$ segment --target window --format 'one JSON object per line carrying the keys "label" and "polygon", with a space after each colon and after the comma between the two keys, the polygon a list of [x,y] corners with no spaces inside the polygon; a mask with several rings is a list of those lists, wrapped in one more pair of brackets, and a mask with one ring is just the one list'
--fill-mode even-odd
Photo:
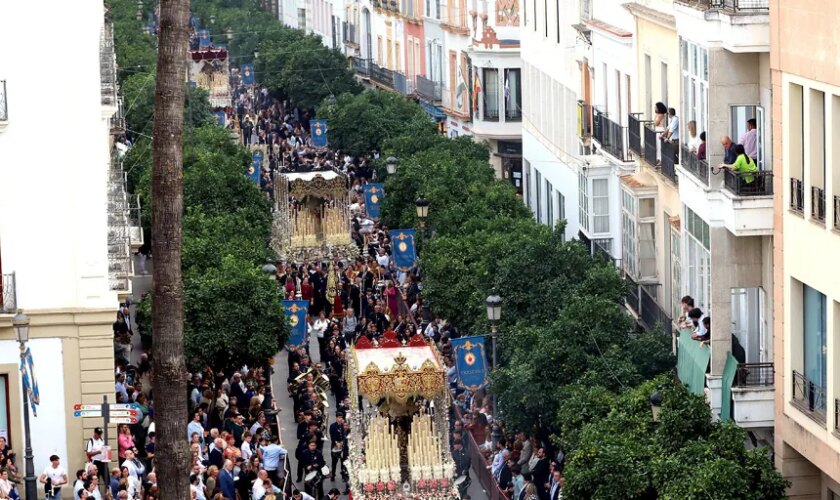
{"label": "window", "polygon": [[565,198],[563,194],[558,191],[557,194],[558,218],[558,220],[562,221],[566,219],[565,210]]}
{"label": "window", "polygon": [[683,126],[692,120],[696,122],[698,134],[708,130],[708,52],[705,48],[684,39],[680,39],[681,54],[680,59],[682,76],[681,109],[682,116],[681,125]]}
{"label": "window", "polygon": [[535,186],[536,216],[537,222],[542,223],[542,207],[541,190],[542,178],[541,174],[539,170],[535,170]]}
{"label": "window", "polygon": [[524,188],[525,202],[526,206],[530,209],[532,208],[531,203],[531,196],[530,198],[531,190],[531,185],[529,184],[531,177],[531,166],[530,161],[524,160],[525,167],[523,185],[524,183]]}
{"label": "window", "polygon": [[655,219],[655,198],[651,197],[640,198],[628,190],[622,190],[622,259],[625,263],[625,269],[632,276],[639,279],[655,279],[657,275],[656,268]]}
{"label": "window", "polygon": [[579,182],[578,184],[579,210],[579,223],[581,227],[588,230],[589,229],[588,218],[589,210],[588,205],[587,178],[581,171],[578,178]]}
{"label": "window", "polygon": [[484,98],[484,110],[483,119],[486,121],[499,121],[499,86],[498,69],[490,68],[483,68],[483,87],[482,91]]}
{"label": "window", "polygon": [[521,69],[505,69],[504,93],[505,99],[505,121],[520,121],[522,117]]}
{"label": "window", "polygon": [[549,26],[548,19],[548,0],[544,0],[544,11],[543,15],[544,21],[544,35],[547,39],[549,35],[548,26]]}
{"label": "window", "polygon": [[377,38],[378,41],[377,46],[377,62],[379,66],[383,66],[383,40],[381,35],[380,34]]}
{"label": "window", "polygon": [[647,119],[653,119],[653,113],[652,70],[652,60],[650,54],[645,54],[644,59],[644,100],[645,107],[643,111],[644,115]]}
{"label": "window", "polygon": [[681,307],[681,279],[680,234],[677,228],[670,226],[670,266],[671,302],[671,314],[673,319],[679,318],[682,314]]}
{"label": "window", "polygon": [[554,2],[555,9],[556,31],[556,43],[561,44],[561,24],[560,7],[559,2]]}
{"label": "window", "polygon": [[554,228],[554,204],[553,187],[551,183],[546,179],[545,184],[546,201],[547,211],[546,223],[550,227]]}
{"label": "window", "polygon": [[589,229],[589,209],[588,204],[587,181],[586,177],[583,173],[579,173],[579,223],[582,228],[588,231]]}
{"label": "window", "polygon": [[533,24],[535,33],[537,30],[537,21],[536,23],[537,17],[537,0],[533,0],[534,23]]}
{"label": "window", "polygon": [[593,192],[592,197],[593,233],[607,233],[610,231],[609,216],[609,185],[607,179],[594,179],[592,182]]}
{"label": "window", "polygon": [[662,100],[662,102],[669,106],[668,81],[668,66],[665,62],[661,62],[660,67],[660,97]]}
{"label": "window", "polygon": [[[811,382],[819,386],[825,391],[826,387],[826,296],[813,288],[803,284],[803,331],[804,375]],[[820,397],[818,402],[815,397],[814,405],[818,409],[825,410],[825,399]]]}
{"label": "window", "polygon": [[686,264],[687,294],[692,296],[695,300],[695,306],[701,309],[707,315],[711,314],[710,307],[710,246],[709,225],[686,206],[686,225],[684,237],[686,248]]}
{"label": "window", "polygon": [[303,30],[301,31],[306,31],[306,10],[304,9],[298,9],[298,29]]}

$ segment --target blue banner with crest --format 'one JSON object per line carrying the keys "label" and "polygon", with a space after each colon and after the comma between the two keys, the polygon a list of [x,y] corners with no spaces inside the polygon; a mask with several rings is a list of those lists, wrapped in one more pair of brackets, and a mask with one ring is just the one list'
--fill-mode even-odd
{"label": "blue banner with crest", "polygon": [[251,180],[257,184],[261,183],[260,182],[261,176],[261,162],[255,159],[253,159],[247,170],[247,175]]}
{"label": "blue banner with crest", "polygon": [[313,147],[327,147],[327,120],[310,120],[310,125],[311,143]]}
{"label": "blue banner with crest", "polygon": [[226,115],[224,111],[215,111],[217,112],[213,112],[214,121],[217,125],[221,127],[225,127],[226,125]]}
{"label": "blue banner with crest", "polygon": [[255,79],[254,68],[253,64],[245,64],[240,67],[241,75],[241,81],[243,85],[255,85]]}
{"label": "blue banner with crest", "polygon": [[23,389],[26,393],[30,404],[33,415],[37,417],[37,407],[40,403],[39,390],[37,381],[35,377],[34,368],[34,364],[30,349],[27,347],[20,360],[20,367]]}
{"label": "blue banner with crest", "polygon": [[408,272],[414,267],[416,259],[415,229],[402,229],[400,230],[391,230],[390,233],[392,245],[392,255],[396,266],[400,271]]}
{"label": "blue banner with crest", "polygon": [[385,196],[385,193],[383,188],[383,184],[368,184],[364,186],[365,210],[368,216],[374,218],[379,218],[381,211],[381,203]]}
{"label": "blue banner with crest", "polygon": [[485,344],[485,338],[482,336],[471,336],[451,340],[451,348],[454,355],[456,371],[458,378],[458,384],[461,388],[472,391],[478,390],[486,386],[489,382],[489,377]]}
{"label": "blue banner with crest", "polygon": [[211,36],[209,30],[205,29],[199,30],[199,48],[203,49],[211,47]]}
{"label": "blue banner with crest", "polygon": [[308,327],[306,317],[308,310],[309,302],[305,300],[283,300],[285,314],[291,328],[290,335],[287,345],[291,348],[296,348],[302,346],[305,340]]}

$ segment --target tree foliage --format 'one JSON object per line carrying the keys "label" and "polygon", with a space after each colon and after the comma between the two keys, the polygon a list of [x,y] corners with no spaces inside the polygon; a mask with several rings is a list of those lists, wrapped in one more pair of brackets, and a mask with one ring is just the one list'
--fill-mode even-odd
{"label": "tree foliage", "polygon": [[[673,385],[666,376],[642,384],[612,399],[608,413],[604,414],[604,399],[600,401],[601,418],[580,422],[578,449],[567,458],[565,497],[587,499],[615,498],[634,499],[676,499],[695,498],[759,500],[785,498],[786,481],[776,472],[764,449],[745,449],[746,432],[731,423],[713,423],[706,403],[702,397],[690,394],[684,387]],[[659,422],[654,422],[649,403],[650,395],[658,388],[663,397]],[[582,396],[586,392],[577,388]]]}
{"label": "tree foliage", "polygon": [[430,135],[434,133],[434,125],[419,105],[405,99],[401,95],[390,92],[370,90],[357,95],[349,93],[338,95],[336,103],[323,103],[318,109],[318,116],[329,120],[329,139],[332,146],[349,152],[354,155],[365,154],[380,148],[386,139],[404,136],[422,135]]}

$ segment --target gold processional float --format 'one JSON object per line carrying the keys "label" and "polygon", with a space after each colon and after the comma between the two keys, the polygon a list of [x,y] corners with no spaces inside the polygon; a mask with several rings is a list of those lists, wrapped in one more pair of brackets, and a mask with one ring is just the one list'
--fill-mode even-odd
{"label": "gold processional float", "polygon": [[275,212],[272,231],[272,248],[281,260],[300,262],[306,259],[352,259],[358,255],[358,248],[351,238],[351,219],[348,181],[346,176],[332,170],[322,170],[306,172],[290,172],[278,174],[275,180]]}
{"label": "gold processional float", "polygon": [[449,395],[445,368],[436,347],[417,334],[404,346],[390,330],[379,345],[373,344],[363,335],[351,349],[346,375],[350,393],[351,409],[347,417],[351,426],[347,465],[353,500],[384,500],[389,499],[433,500],[458,498],[453,483],[455,466],[449,453]]}

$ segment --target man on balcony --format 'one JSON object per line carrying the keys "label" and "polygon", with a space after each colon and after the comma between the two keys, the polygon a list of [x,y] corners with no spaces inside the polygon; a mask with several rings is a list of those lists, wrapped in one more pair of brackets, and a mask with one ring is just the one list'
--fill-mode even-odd
{"label": "man on balcony", "polygon": [[680,138],[679,129],[680,123],[679,119],[676,115],[676,112],[674,108],[669,108],[668,111],[669,118],[668,122],[667,129],[662,135],[662,141],[668,140],[674,145],[674,161],[678,163],[679,145]]}
{"label": "man on balcony", "polygon": [[744,147],[746,153],[752,160],[757,161],[757,135],[756,120],[752,118],[747,121],[747,132],[744,133],[740,140],[740,144]]}

